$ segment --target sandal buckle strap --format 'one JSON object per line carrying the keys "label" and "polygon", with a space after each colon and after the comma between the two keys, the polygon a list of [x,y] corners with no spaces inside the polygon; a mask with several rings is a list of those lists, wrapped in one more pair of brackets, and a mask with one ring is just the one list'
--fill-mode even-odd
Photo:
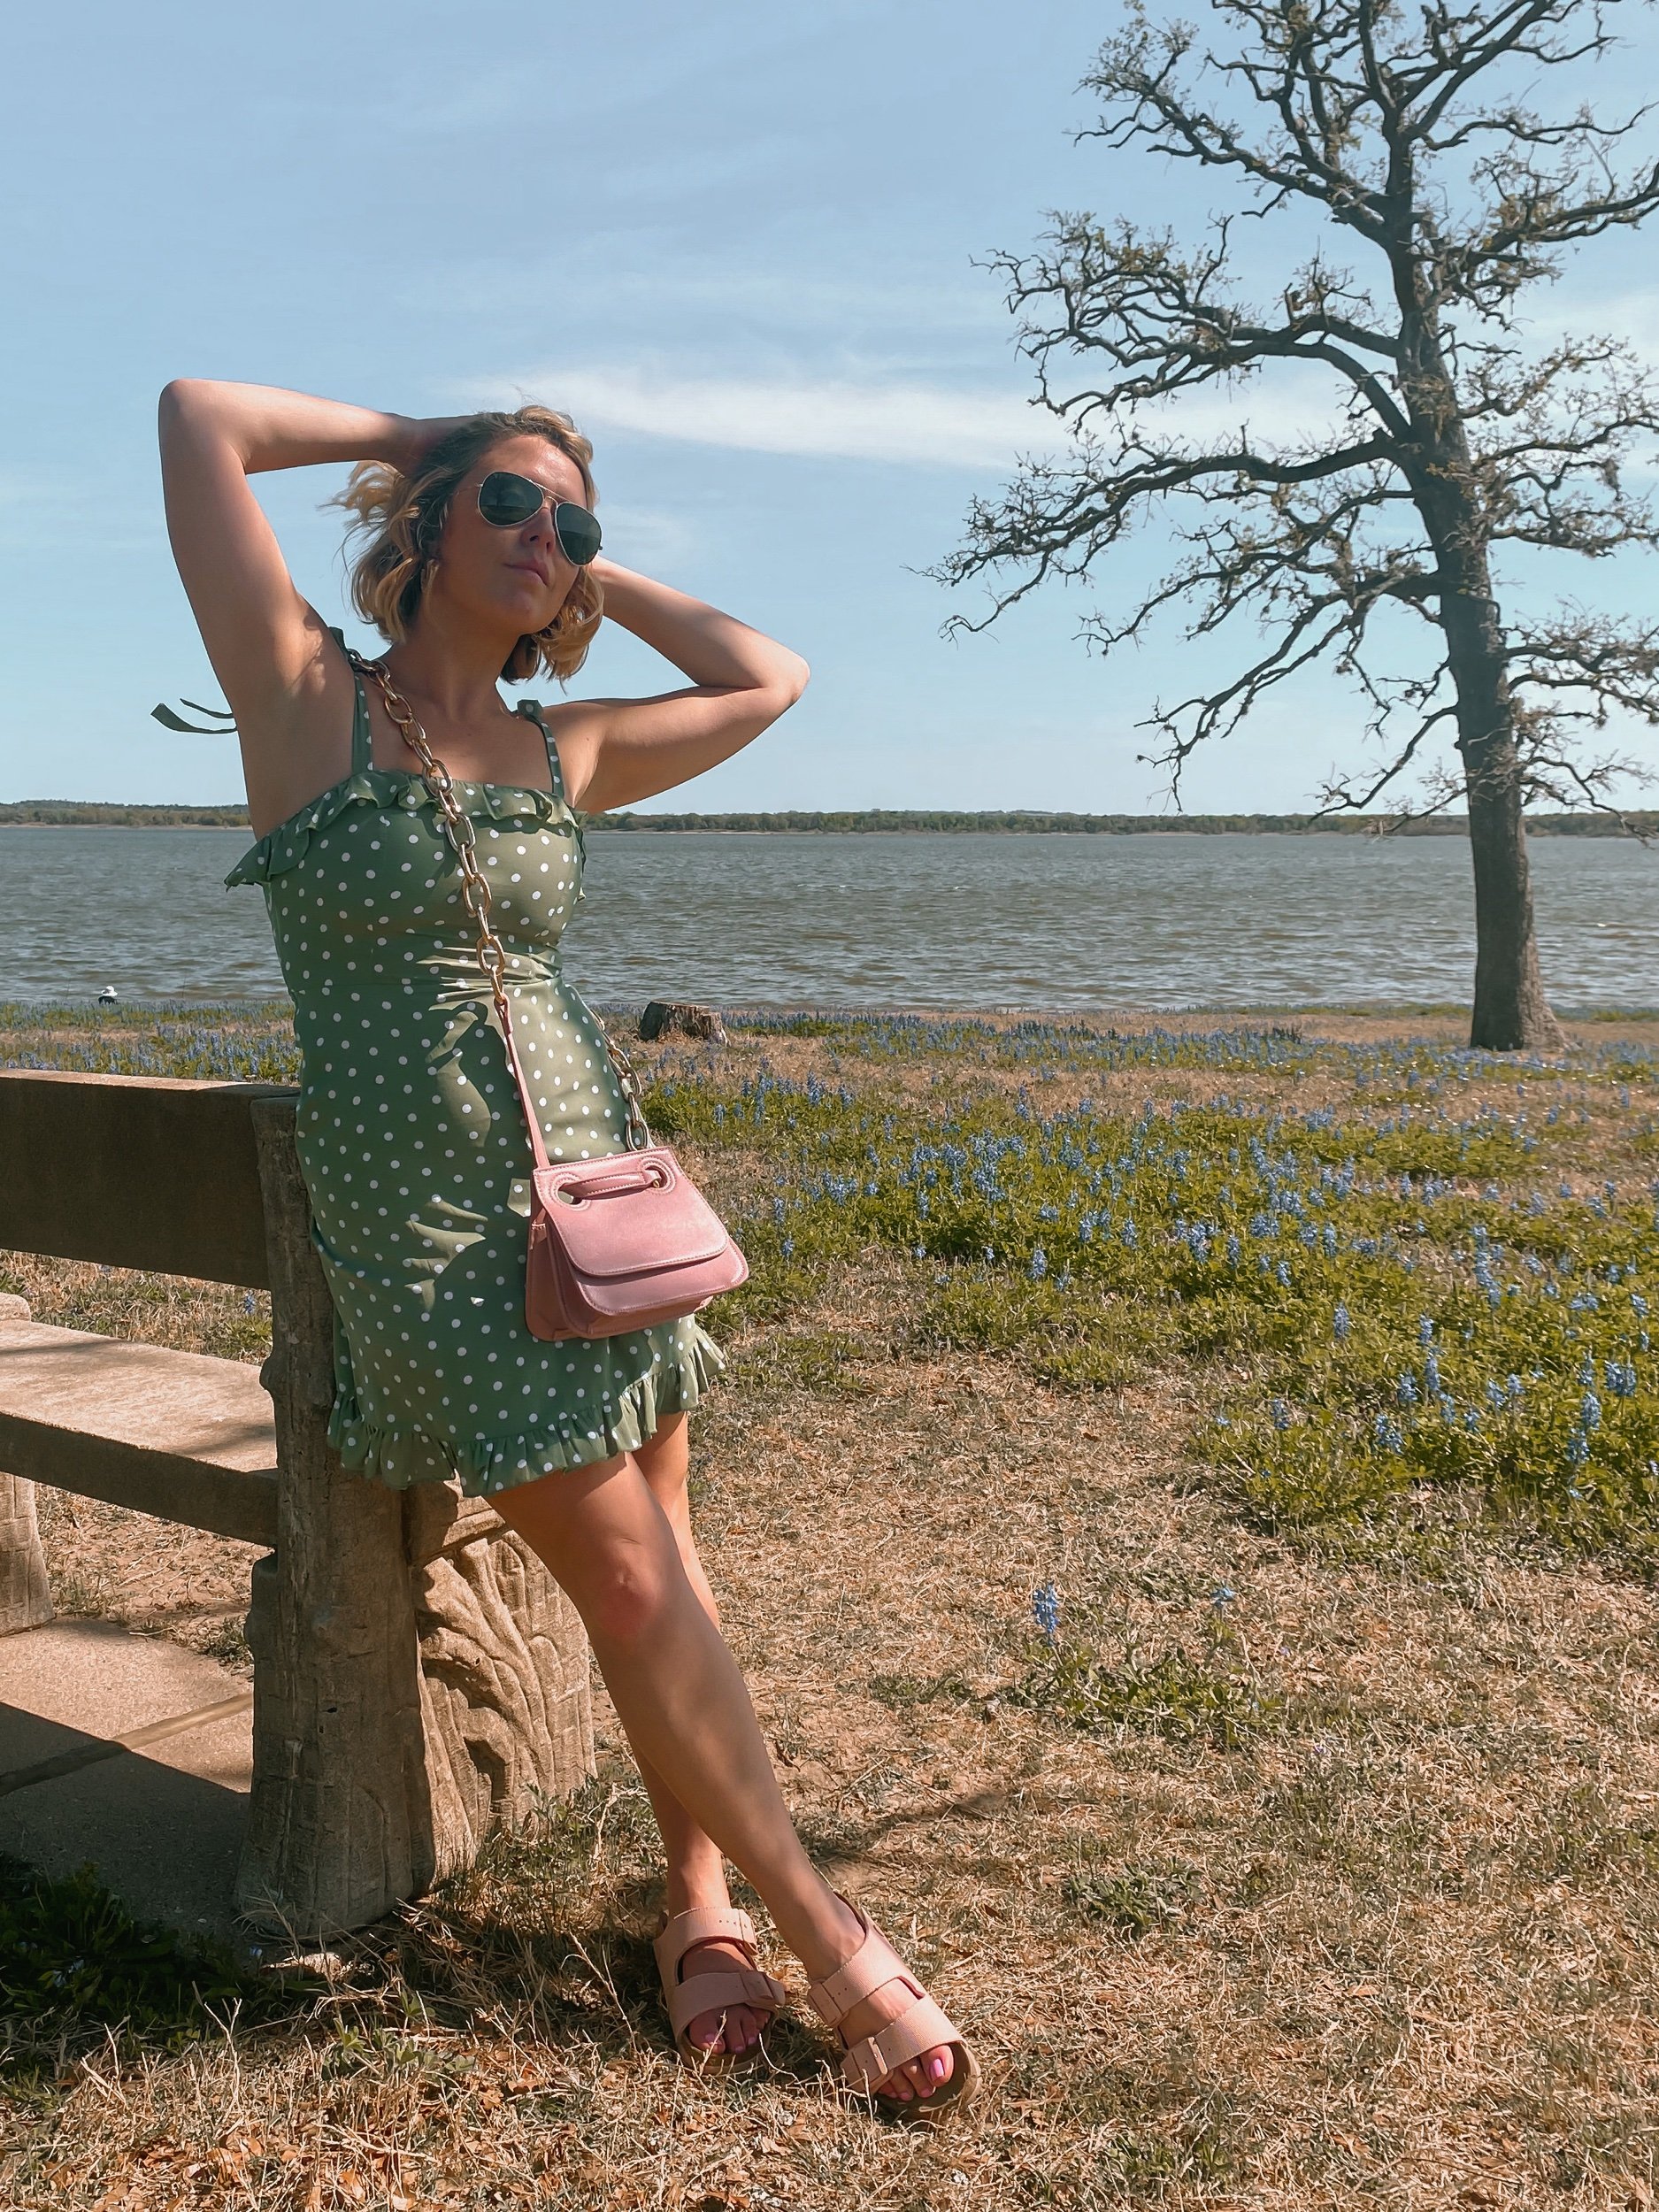
{"label": "sandal buckle strap", "polygon": [[856,2061],[865,2086],[889,2075],[903,2063],[939,2047],[961,2044],[961,2032],[934,2000],[924,1995],[898,2016],[849,2048],[847,2060]]}
{"label": "sandal buckle strap", "polygon": [[826,2025],[833,2027],[855,2004],[895,1978],[902,1978],[913,1992],[918,1988],[914,1978],[868,1916],[863,1916],[867,1929],[864,1941],[848,1959],[819,1980],[808,1982],[809,1997]]}

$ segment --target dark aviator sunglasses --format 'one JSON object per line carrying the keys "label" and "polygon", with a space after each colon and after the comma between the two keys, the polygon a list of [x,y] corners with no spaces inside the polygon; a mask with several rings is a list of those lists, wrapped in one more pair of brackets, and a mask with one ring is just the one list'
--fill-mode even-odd
{"label": "dark aviator sunglasses", "polygon": [[478,491],[478,510],[487,523],[502,527],[518,527],[536,515],[543,504],[550,504],[556,538],[565,558],[579,568],[594,561],[601,549],[602,535],[599,522],[591,511],[580,504],[557,499],[541,485],[518,472],[495,470],[482,480]]}

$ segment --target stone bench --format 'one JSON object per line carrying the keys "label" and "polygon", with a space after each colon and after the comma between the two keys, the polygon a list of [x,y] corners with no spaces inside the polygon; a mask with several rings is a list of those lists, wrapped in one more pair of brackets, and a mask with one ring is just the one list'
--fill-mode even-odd
{"label": "stone bench", "polygon": [[268,1548],[252,1571],[247,1638],[254,1657],[252,1786],[234,1904],[248,1923],[315,1942],[365,1924],[471,1863],[488,1832],[578,1787],[594,1770],[588,1645],[574,1610],[534,1553],[488,1507],[443,1484],[396,1493],[342,1467],[325,1434],[333,1395],[333,1314],[292,1137],[298,1092],[289,1086],[0,1069],[0,1248],[270,1290],[273,1348],[261,1367],[38,1324],[20,1297],[0,1298],[0,1633],[25,1633],[52,1618],[33,1496],[38,1482]]}

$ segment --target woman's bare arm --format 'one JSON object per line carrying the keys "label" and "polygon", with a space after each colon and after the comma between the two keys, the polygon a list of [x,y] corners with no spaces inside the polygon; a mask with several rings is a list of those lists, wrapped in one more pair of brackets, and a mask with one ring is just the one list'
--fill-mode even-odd
{"label": "woman's bare arm", "polygon": [[654,648],[693,680],[690,687],[641,699],[568,701],[548,708],[570,803],[586,812],[612,811],[687,781],[734,754],[763,732],[800,696],[810,674],[805,661],[792,650],[705,603],[602,557],[593,572],[603,590],[604,613]]}
{"label": "woman's bare arm", "polygon": [[167,384],[159,399],[159,436],[166,518],[175,560],[213,668],[241,728],[285,723],[322,658],[324,626],[295,587],[280,549],[247,480],[253,472],[370,457],[405,465],[444,426],[276,388],[183,378]]}

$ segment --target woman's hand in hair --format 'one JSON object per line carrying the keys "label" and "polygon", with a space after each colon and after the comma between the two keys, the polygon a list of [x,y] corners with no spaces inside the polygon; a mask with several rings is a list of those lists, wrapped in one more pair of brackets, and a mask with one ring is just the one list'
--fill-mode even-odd
{"label": "woman's hand in hair", "polygon": [[403,426],[396,450],[373,457],[388,461],[406,475],[413,473],[437,443],[451,433],[475,419],[471,414],[448,417],[398,419]]}

